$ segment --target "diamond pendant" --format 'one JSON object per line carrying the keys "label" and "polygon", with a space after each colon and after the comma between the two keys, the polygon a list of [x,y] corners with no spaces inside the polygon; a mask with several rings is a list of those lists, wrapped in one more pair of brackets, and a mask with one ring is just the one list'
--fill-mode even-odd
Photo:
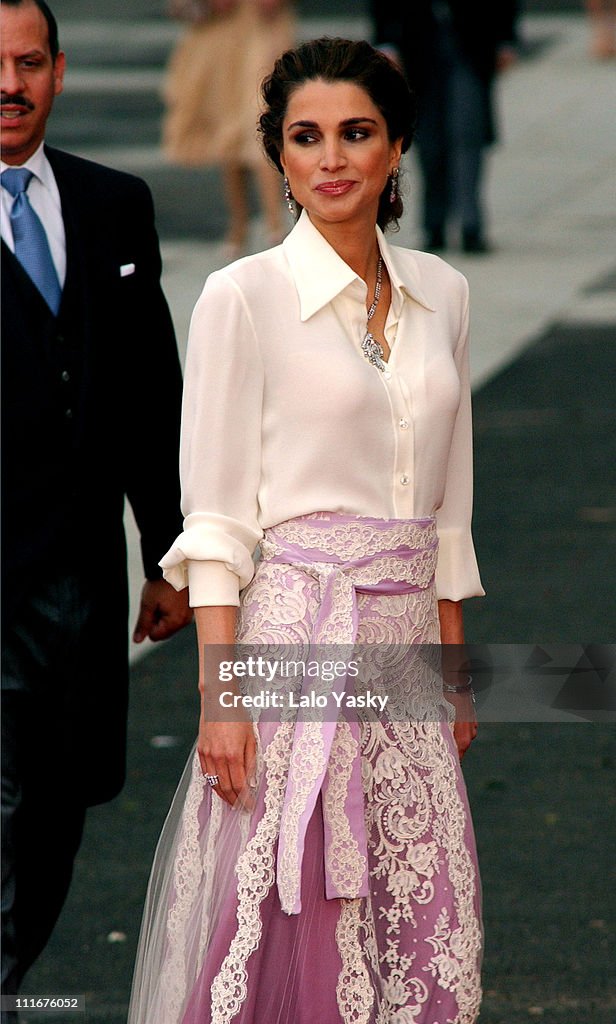
{"label": "diamond pendant", "polygon": [[362,343],[362,350],[365,357],[370,363],[378,368],[383,373],[386,368],[386,364],[383,360],[383,348],[373,335],[368,331]]}

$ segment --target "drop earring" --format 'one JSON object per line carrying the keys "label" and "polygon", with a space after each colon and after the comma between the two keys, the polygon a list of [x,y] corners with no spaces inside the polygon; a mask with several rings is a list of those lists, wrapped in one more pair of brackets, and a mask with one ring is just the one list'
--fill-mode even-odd
{"label": "drop earring", "polygon": [[389,200],[392,205],[397,201],[399,194],[399,167],[394,167],[391,172],[391,180]]}
{"label": "drop earring", "polygon": [[291,190],[289,181],[287,175],[284,178],[284,197],[289,211],[292,216],[296,216],[296,207],[294,199]]}

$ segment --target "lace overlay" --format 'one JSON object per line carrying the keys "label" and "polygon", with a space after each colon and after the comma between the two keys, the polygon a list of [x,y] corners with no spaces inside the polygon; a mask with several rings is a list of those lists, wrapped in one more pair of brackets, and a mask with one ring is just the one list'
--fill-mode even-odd
{"label": "lace overlay", "polygon": [[[209,909],[214,887],[214,871],[216,846],[222,821],[223,806],[221,801],[212,801],[207,841],[202,859],[204,877],[203,894],[203,915],[200,939],[198,960],[201,961],[209,940],[211,923]],[[196,755],[197,770],[202,773]]]}
{"label": "lace overlay", "polygon": [[248,976],[246,964],[251,953],[257,948],[261,935],[260,905],[274,882],[274,848],[277,837],[285,776],[288,768],[293,733],[288,725],[281,725],[263,756],[266,778],[265,811],[237,864],[237,931],[219,971],[211,986],[211,1024],[225,1024],[234,1018],[246,997]]}
{"label": "lace overlay", "polygon": [[[260,543],[265,558],[281,550],[280,541],[296,544],[301,547],[320,551],[343,558],[372,556],[388,548],[398,548],[403,545],[414,549],[425,545],[427,533],[433,538],[435,533],[434,523],[432,519],[409,521],[366,520],[359,517],[335,516],[330,513],[315,513],[279,524],[271,530],[266,531],[265,540]],[[317,523],[327,524],[327,531],[318,528]]]}
{"label": "lace overlay", "polygon": [[[181,833],[174,866],[174,880],[175,900],[169,911],[167,926],[169,952],[163,969],[161,989],[162,997],[163,1019],[176,1020],[184,1001],[187,985],[195,980],[186,976],[187,942],[186,921],[195,902],[202,876],[199,837],[198,811],[204,797],[208,797],[205,780],[201,771],[198,755],[194,754],[191,782],[187,794]],[[211,823],[211,836],[215,836],[220,819],[220,809],[213,805]],[[204,925],[207,930],[207,924],[204,918]]]}
{"label": "lace overlay", "polygon": [[[385,946],[380,955],[388,1012],[392,1021],[421,1020],[422,1007],[428,997],[427,974],[457,998],[459,1024],[469,1024],[476,1019],[481,995],[478,970],[481,930],[477,912],[477,871],[465,840],[467,812],[456,787],[455,764],[439,723],[395,723],[373,723],[365,730],[363,751],[367,825],[370,835],[370,845],[378,863],[371,869],[371,877],[380,882],[377,914],[385,926]],[[419,957],[410,953],[407,937],[427,916],[424,907],[438,912],[431,931],[424,938],[433,955],[424,955],[420,971],[416,970]],[[448,878],[453,899],[450,909],[438,905],[434,881],[445,872]]]}
{"label": "lace overlay", "polygon": [[296,892],[301,886],[298,843],[299,821],[307,795],[316,780],[325,767],[325,755],[322,735],[319,723],[306,722],[298,743],[295,744],[290,764],[296,780],[296,786],[283,827],[284,831],[280,837],[286,839],[282,861],[284,884],[279,885],[280,901],[283,906],[293,904]]}
{"label": "lace overlay", "polygon": [[342,962],[342,966],[338,979],[336,994],[341,1020],[349,1024],[369,1024],[371,1011],[375,1002],[375,994],[366,963],[362,942],[363,932],[361,913],[361,904],[359,900],[341,900],[340,914],[336,932],[336,939]]}
{"label": "lace overlay", "polygon": [[366,866],[366,860],[359,850],[357,842],[352,833],[345,810],[344,800],[354,760],[358,753],[357,745],[347,722],[341,722],[338,726],[330,755],[330,780],[324,796],[324,814],[330,825],[333,833],[329,854],[328,868],[335,884],[342,889],[359,890]]}
{"label": "lace overlay", "polygon": [[[451,707],[437,691],[441,679],[409,654],[409,646],[439,643],[437,600],[432,580],[436,558],[433,521],[371,525],[340,523],[335,515],[321,514],[286,523],[267,533],[255,577],[243,593],[238,622],[238,643],[266,647],[270,656],[292,645],[309,650],[326,593],[333,593],[332,610],[323,630],[328,641],[347,643],[349,611],[356,600],[358,641],[374,652],[354,686],[388,694],[387,714],[379,721],[361,721],[355,735],[347,722],[339,720],[328,757],[328,781],[322,792],[322,819],[330,824],[331,842],[320,850],[335,884],[356,886],[367,867],[368,896],[326,901],[330,911],[318,935],[303,923],[302,914],[286,918],[295,942],[303,943],[300,962],[314,964],[320,987],[322,974],[331,971],[331,1003],[322,1019],[329,1024],[474,1024],[479,1013],[481,938],[479,877],[467,801],[449,721]],[[247,996],[261,985],[282,986],[277,1007],[289,996],[285,983],[289,946],[283,942],[272,961],[271,947],[264,961],[260,952],[272,899],[277,908],[302,885],[296,838],[305,794],[323,770],[324,753],[319,723],[307,723],[299,740],[293,722],[256,722],[259,739],[259,798],[253,815],[236,816],[240,830],[233,891],[226,894],[215,921],[207,909],[208,893],[215,892],[220,839],[229,818],[228,808],[205,788],[197,759],[181,822],[167,917],[168,942],[160,975],[165,992],[160,1013],[150,1011],[129,1024],[266,1024]],[[344,799],[359,746],[367,852],[367,865],[350,826]],[[185,1007],[196,980],[184,964],[195,916],[202,976],[192,1010]],[[401,576],[413,589],[393,594],[357,591],[358,579],[382,581],[384,573]],[[286,829],[283,875],[292,889],[285,894],[276,883],[276,860],[282,820]],[[275,561],[290,543],[313,549],[314,558],[292,564]],[[365,556],[373,559],[352,574],[340,570],[340,562]],[[282,819],[289,772],[294,776],[296,801]],[[290,1024],[300,1017],[287,1002],[279,1021]],[[230,936],[215,958],[216,938],[223,925]],[[394,546],[414,549],[402,564]]]}

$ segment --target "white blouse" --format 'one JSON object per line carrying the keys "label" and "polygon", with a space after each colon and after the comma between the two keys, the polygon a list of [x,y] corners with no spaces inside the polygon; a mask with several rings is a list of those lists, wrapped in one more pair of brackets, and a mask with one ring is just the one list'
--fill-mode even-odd
{"label": "white blouse", "polygon": [[378,243],[391,280],[392,298],[384,333],[392,352],[385,373],[368,363],[360,348],[366,332],[366,284],[337,254],[304,213],[281,246],[241,260],[209,276],[192,316],[185,373],[181,452],[183,532],[161,562],[165,578],[178,589],[190,585],[190,605],[235,605],[254,572],[253,554],[265,529],[293,517],[323,510],[379,518],[419,518],[436,514],[439,546],[436,582],[438,597],[456,600],[483,594],[471,536],[472,449],[468,346],[468,287],[465,278],[438,257],[389,245],[377,227]]}

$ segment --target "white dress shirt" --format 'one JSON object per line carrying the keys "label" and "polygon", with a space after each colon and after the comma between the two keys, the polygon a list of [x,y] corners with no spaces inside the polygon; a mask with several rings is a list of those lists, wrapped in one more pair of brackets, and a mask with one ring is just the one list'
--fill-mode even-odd
{"label": "white dress shirt", "polygon": [[384,333],[392,351],[385,373],[368,363],[360,348],[366,332],[366,285],[337,254],[304,213],[282,246],[241,260],[210,275],[192,316],[185,374],[181,454],[183,532],[161,562],[165,577],[178,589],[189,583],[191,605],[233,605],[254,574],[253,553],[265,529],[290,518],[324,510],[378,518],[418,518],[436,514],[439,539],[437,595],[452,600],[483,594],[471,538],[472,450],[468,347],[468,287],[465,278],[435,255],[390,246],[378,228],[378,243],[391,280],[392,298]]}
{"label": "white dress shirt", "polygon": [[[66,242],[59,190],[52,170],[41,143],[35,152],[21,167],[29,169],[34,174],[26,193],[31,205],[39,217],[46,232],[52,257],[61,287],[64,286],[66,274]],[[0,190],[0,230],[2,238],[13,253],[15,250],[10,214],[14,198],[3,186]],[[0,162],[0,172],[17,166]]]}

